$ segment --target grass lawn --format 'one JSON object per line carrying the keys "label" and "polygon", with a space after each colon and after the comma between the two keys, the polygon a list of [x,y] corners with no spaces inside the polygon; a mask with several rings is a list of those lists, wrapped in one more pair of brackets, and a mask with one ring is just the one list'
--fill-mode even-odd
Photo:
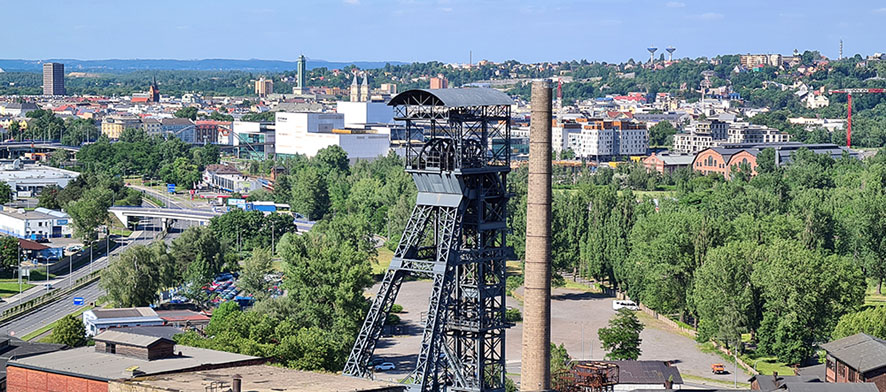
{"label": "grass lawn", "polygon": [[602,289],[601,289],[599,284],[595,283],[594,285],[590,287],[584,284],[578,282],[574,282],[567,278],[563,287],[569,289],[587,292],[594,293],[602,293]]}
{"label": "grass lawn", "polygon": [[[23,340],[29,341],[49,331],[54,328],[57,323],[57,321],[40,328],[20,338]],[[95,307],[93,306],[85,306],[80,309],[70,314],[75,316],[79,316],[86,311]],[[51,343],[46,338],[42,339],[41,338],[41,342]]]}
{"label": "grass lawn", "polygon": [[377,248],[378,255],[376,261],[372,265],[372,274],[377,275],[383,275],[387,270],[393,257],[394,253],[386,247]]}
{"label": "grass lawn", "polygon": [[[4,279],[0,281],[0,298],[5,298],[19,293],[19,285],[17,279]],[[23,282],[21,286],[22,291],[25,291],[35,286],[34,285]]]}
{"label": "grass lawn", "polygon": [[866,290],[865,301],[866,304],[886,304],[886,288],[883,289],[884,294],[877,294],[877,282],[871,282]]}
{"label": "grass lawn", "polygon": [[776,357],[768,357],[764,356],[756,357],[749,355],[743,355],[739,357],[750,366],[755,367],[758,372],[763,375],[772,375],[774,371],[782,375],[794,374],[794,369],[778,361]]}
{"label": "grass lawn", "polygon": [[127,229],[116,228],[112,228],[109,232],[113,235],[118,235],[124,237],[129,237],[132,233],[132,231]]}

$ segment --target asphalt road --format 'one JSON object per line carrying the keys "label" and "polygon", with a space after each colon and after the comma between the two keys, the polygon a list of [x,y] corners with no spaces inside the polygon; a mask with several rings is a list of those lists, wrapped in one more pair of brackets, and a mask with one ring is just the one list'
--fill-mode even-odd
{"label": "asphalt road", "polygon": [[[93,303],[105,294],[96,282],[81,288],[53,302],[25,315],[7,322],[0,325],[0,333],[4,332],[16,336],[23,336],[80,309],[84,305],[73,305],[73,297],[83,297],[86,304]],[[111,253],[112,257],[125,250],[127,246],[135,244],[147,245],[154,241],[155,236],[160,232],[160,225],[159,220],[151,220],[150,224],[140,225],[134,235],[123,243]],[[178,236],[191,223],[187,222],[177,222],[166,238],[166,241],[170,241]],[[51,281],[55,290],[68,287],[69,278],[66,274]],[[92,268],[97,270],[107,266],[108,257],[102,257],[95,260]],[[89,273],[90,267],[87,265],[74,272],[74,279]],[[42,294],[43,287],[31,289],[38,295]]]}

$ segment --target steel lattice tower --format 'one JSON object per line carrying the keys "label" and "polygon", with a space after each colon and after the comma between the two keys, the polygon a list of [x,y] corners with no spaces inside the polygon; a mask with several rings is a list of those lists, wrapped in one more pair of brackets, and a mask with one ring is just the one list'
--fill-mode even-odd
{"label": "steel lattice tower", "polygon": [[412,175],[418,190],[416,205],[411,216],[345,366],[344,373],[362,377],[371,376],[369,362],[404,277],[410,274],[433,278],[433,285],[415,370],[408,380],[412,391],[504,391],[505,371],[505,329],[509,326],[505,317],[505,262],[513,253],[506,243],[507,202],[506,177],[510,170],[510,98],[503,93],[490,89],[441,89],[437,90],[412,90],[399,94],[388,104],[394,106],[395,120],[407,123],[406,171]]}

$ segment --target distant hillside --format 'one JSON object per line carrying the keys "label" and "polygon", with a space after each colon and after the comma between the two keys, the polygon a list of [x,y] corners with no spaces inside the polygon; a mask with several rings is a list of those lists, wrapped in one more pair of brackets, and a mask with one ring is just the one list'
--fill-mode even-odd
{"label": "distant hillside", "polygon": [[[40,72],[44,62],[59,62],[64,63],[66,72],[76,71],[107,72],[123,72],[141,70],[196,70],[219,71],[239,70],[244,71],[272,71],[276,72],[296,69],[297,61],[266,60],[252,59],[246,60],[224,59],[180,60],[162,59],[119,59],[97,60],[56,59],[40,60],[8,60],[0,59],[0,68],[8,72]],[[407,64],[403,62],[375,62],[366,61],[344,62],[332,62],[323,60],[307,59],[306,68],[311,69],[325,67],[329,69],[343,68],[349,65],[354,65],[362,69],[371,69],[384,67],[386,63],[394,65]]]}

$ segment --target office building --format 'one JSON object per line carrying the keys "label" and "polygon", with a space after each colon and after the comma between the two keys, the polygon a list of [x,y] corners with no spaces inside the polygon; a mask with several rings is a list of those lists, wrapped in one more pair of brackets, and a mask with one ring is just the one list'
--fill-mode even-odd
{"label": "office building", "polygon": [[373,129],[351,129],[345,127],[344,114],[340,113],[298,113],[276,112],[275,153],[279,154],[315,156],[319,150],[334,145],[338,145],[348,153],[349,160],[372,159],[386,155],[390,147],[390,135]]}
{"label": "office building", "polygon": [[66,95],[64,80],[64,64],[58,63],[43,63],[43,95]]}
{"label": "office building", "polygon": [[220,143],[235,146],[234,152],[237,157],[247,159],[265,159],[272,158],[275,153],[275,128],[273,122],[258,122],[234,121],[230,137],[226,140],[220,140]]}
{"label": "office building", "polygon": [[269,79],[265,79],[263,76],[259,80],[255,81],[254,93],[260,97],[264,98],[273,93],[273,81]]}

